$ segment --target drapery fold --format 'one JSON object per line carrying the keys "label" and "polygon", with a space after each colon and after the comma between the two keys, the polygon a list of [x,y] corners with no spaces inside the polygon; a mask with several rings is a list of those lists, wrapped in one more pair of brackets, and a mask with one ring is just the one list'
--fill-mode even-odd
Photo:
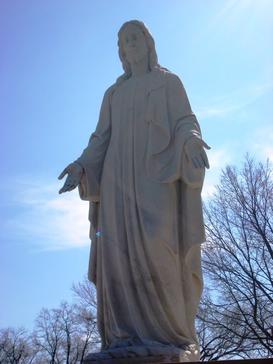
{"label": "drapery fold", "polygon": [[[147,103],[145,107],[145,120],[148,126],[148,138],[146,160],[146,173],[150,178],[159,183],[173,183],[181,179],[181,204],[184,208],[181,217],[185,255],[192,245],[202,243],[205,239],[205,235],[202,210],[201,191],[205,173],[204,168],[200,169],[194,168],[187,159],[184,149],[186,142],[192,137],[202,138],[199,124],[191,109],[183,84],[177,76],[168,72],[164,72],[155,69],[149,83],[147,94]],[[90,237],[93,243],[93,250],[96,249],[97,214],[99,209],[100,191],[100,183],[105,156],[110,142],[111,134],[111,101],[112,95],[118,86],[112,85],[105,93],[96,130],[91,136],[87,147],[77,161],[83,166],[84,172],[79,188],[80,199],[90,201],[89,214],[89,220],[91,224]],[[95,260],[92,253],[89,268],[89,276],[94,282],[94,275]]]}
{"label": "drapery fold", "polygon": [[[176,344],[183,343],[196,343],[196,337],[193,323],[202,289],[202,276],[200,262],[200,245],[205,239],[202,211],[201,191],[204,177],[204,169],[195,169],[186,156],[184,147],[191,137],[202,138],[198,122],[191,109],[184,87],[176,75],[161,69],[155,69],[140,79],[130,79],[108,89],[103,98],[98,125],[91,137],[87,147],[77,161],[83,166],[84,172],[79,188],[80,197],[89,202],[90,237],[92,241],[89,264],[89,279],[97,285],[99,304],[99,326],[103,341],[106,346],[127,336],[137,335],[144,340],[157,340]],[[139,321],[132,327],[129,318],[129,312],[139,316]],[[121,301],[121,294],[125,294],[131,304]],[[141,286],[135,287],[128,283],[129,278]],[[154,321],[154,327],[147,326],[149,320]],[[161,301],[154,301],[156,296],[161,297]],[[149,302],[149,308],[145,307],[145,302]],[[159,312],[163,319],[158,318]]]}

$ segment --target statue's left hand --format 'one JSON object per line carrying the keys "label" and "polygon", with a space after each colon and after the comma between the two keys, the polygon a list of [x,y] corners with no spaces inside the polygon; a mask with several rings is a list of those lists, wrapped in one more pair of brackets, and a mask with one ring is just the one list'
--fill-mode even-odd
{"label": "statue's left hand", "polygon": [[211,149],[202,139],[194,136],[193,135],[186,143],[184,148],[186,155],[188,159],[192,164],[195,168],[209,168],[209,162],[205,151],[204,148],[209,149]]}

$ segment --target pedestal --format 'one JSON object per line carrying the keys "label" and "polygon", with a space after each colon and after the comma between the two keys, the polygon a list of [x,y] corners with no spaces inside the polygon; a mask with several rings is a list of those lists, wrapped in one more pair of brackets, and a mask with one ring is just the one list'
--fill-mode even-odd
{"label": "pedestal", "polygon": [[99,353],[92,353],[87,356],[84,361],[84,364],[153,364],[193,362],[199,360],[199,354],[198,347],[193,344],[182,349],[173,346],[165,345],[146,346],[140,345],[110,349]]}

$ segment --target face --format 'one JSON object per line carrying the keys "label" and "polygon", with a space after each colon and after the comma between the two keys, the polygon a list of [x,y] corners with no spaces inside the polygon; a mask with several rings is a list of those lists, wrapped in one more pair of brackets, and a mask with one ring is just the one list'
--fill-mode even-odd
{"label": "face", "polygon": [[136,63],[148,56],[148,49],[145,37],[141,29],[137,26],[133,24],[128,24],[130,25],[127,25],[121,37],[124,53],[125,51],[126,58],[129,63]]}

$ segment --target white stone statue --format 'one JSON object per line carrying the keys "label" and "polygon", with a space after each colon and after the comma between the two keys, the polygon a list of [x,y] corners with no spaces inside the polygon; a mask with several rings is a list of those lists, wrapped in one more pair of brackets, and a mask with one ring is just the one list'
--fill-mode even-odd
{"label": "white stone statue", "polygon": [[90,201],[91,244],[89,279],[96,284],[98,304],[98,325],[102,341],[102,352],[91,355],[86,363],[107,363],[152,362],[152,358],[158,358],[162,361],[179,361],[198,360],[199,351],[194,322],[202,290],[202,277],[200,259],[200,245],[205,239],[202,213],[201,192],[205,170],[209,165],[204,148],[210,149],[202,139],[199,125],[189,103],[184,87],[177,76],[158,64],[154,41],[149,31],[142,22],[134,20],[124,23],[118,34],[118,47],[124,73],[105,93],[96,130],[91,136],[88,146],[77,160],[65,168],[59,178],[68,175],[60,193],[72,190],[78,186],[81,199]]}

